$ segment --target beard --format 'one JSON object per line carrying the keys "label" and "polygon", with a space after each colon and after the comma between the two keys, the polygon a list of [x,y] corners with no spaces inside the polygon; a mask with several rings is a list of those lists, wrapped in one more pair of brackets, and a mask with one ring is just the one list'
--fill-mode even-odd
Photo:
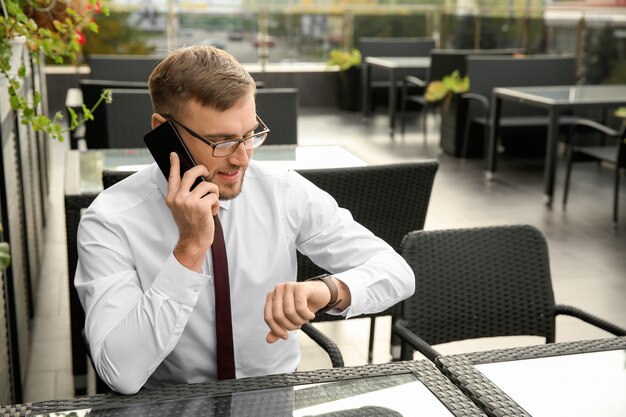
{"label": "beard", "polygon": [[226,186],[219,186],[220,191],[220,195],[219,200],[231,200],[237,197],[241,193],[243,186],[243,176],[241,181],[235,184],[230,184]]}
{"label": "beard", "polygon": [[[224,201],[233,199],[237,197],[241,192],[243,187],[243,183],[245,176],[247,168],[241,168],[240,179],[237,183],[229,183],[231,182],[225,184],[217,183],[219,190],[219,199]],[[210,179],[212,183],[215,176]]]}

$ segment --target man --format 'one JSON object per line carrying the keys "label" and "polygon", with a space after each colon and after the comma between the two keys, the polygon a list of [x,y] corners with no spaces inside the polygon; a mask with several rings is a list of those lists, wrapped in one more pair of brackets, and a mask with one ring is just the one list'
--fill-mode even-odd
{"label": "man", "polygon": [[[268,132],[256,114],[253,79],[232,56],[216,48],[192,46],[173,51],[155,68],[148,81],[153,105],[152,128],[171,119],[197,164],[180,178],[178,157],[171,153],[169,181],[154,164],[101,193],[84,214],[78,232],[79,264],[74,282],[86,314],[85,330],[98,374],[112,389],[125,394],[135,393],[143,386],[200,382],[217,378],[216,304],[212,259],[217,215],[225,237],[229,277],[236,378],[295,371],[300,360],[296,330],[331,303],[331,286],[338,291],[331,313],[351,316],[381,311],[413,294],[415,284],[412,271],[396,251],[355,222],[347,211],[339,208],[333,198],[294,172],[270,168],[251,161],[253,149],[261,144]],[[296,249],[303,253],[334,274],[330,283],[319,280],[296,282]],[[191,191],[194,182],[199,175],[207,179]]]}

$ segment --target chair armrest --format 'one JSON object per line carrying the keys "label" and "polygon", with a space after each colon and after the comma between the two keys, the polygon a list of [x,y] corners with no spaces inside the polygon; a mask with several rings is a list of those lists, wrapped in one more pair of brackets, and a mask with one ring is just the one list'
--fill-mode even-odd
{"label": "chair armrest", "polygon": [[480,106],[481,117],[489,118],[489,100],[484,96],[480,94],[474,93],[461,93],[461,99],[470,101],[477,102]]}
{"label": "chair armrest", "polygon": [[393,332],[398,335],[401,339],[413,348],[425,356],[431,361],[436,363],[438,357],[443,355],[433,348],[425,341],[410,330],[407,326],[407,321],[400,319],[394,322],[392,326]]}
{"label": "chair armrest", "polygon": [[559,304],[555,306],[555,313],[575,317],[579,319],[604,330],[617,336],[626,336],[626,330],[606,320],[572,306]]}
{"label": "chair armrest", "polygon": [[306,334],[328,353],[333,367],[336,368],[344,367],[344,361],[341,353],[339,349],[335,343],[329,338],[316,328],[310,323],[306,323],[302,326],[301,330]]}
{"label": "chair armrest", "polygon": [[576,129],[583,127],[601,132],[605,135],[615,137],[619,137],[620,132],[607,126],[593,120],[584,118],[578,118],[571,124],[569,128],[569,146],[574,147],[577,145],[578,137],[575,133]]}
{"label": "chair armrest", "polygon": [[417,77],[413,76],[405,76],[404,79],[404,84],[405,86],[409,86],[411,84],[420,87],[424,88],[427,86],[426,82]]}
{"label": "chair armrest", "polygon": [[592,129],[597,130],[609,136],[619,136],[620,132],[616,130],[605,125],[590,119],[581,118],[572,123],[570,128],[573,129],[580,127],[584,127]]}
{"label": "chair armrest", "polygon": [[401,95],[403,107],[408,98],[408,90],[411,85],[419,87],[423,89],[426,88],[426,83],[422,80],[417,77],[413,76],[405,76],[402,84]]}

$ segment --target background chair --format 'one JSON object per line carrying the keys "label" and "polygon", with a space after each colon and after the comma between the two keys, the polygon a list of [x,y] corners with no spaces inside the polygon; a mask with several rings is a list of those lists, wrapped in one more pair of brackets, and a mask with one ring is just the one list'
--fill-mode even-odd
{"label": "background chair", "polygon": [[111,89],[113,101],[105,106],[107,129],[107,148],[144,148],[145,144],[143,140],[144,135],[151,130],[151,117],[153,113],[152,105],[149,93],[147,89]]}
{"label": "background chair", "polygon": [[108,171],[104,170],[102,174],[103,189],[107,189],[117,183],[128,177],[137,171]]}
{"label": "background chair", "polygon": [[289,144],[296,145],[298,136],[297,131],[298,107],[298,89],[294,88],[263,88],[256,91],[256,105],[258,115],[269,128],[271,132],[267,139],[267,144],[274,145],[282,145]]}
{"label": "background chair", "polygon": [[429,56],[430,52],[435,46],[435,40],[431,38],[412,37],[400,38],[396,37],[390,38],[368,37],[360,37],[358,40],[358,46],[363,58],[371,56],[392,57],[420,57]]}
{"label": "background chair", "polygon": [[[401,131],[404,135],[406,122],[406,108],[407,104],[414,103],[418,104],[421,110],[423,134],[425,142],[427,137],[427,125],[426,123],[428,110],[437,108],[441,103],[430,103],[425,100],[424,94],[430,82],[440,80],[458,70],[460,77],[465,76],[467,71],[466,58],[471,55],[512,55],[516,53],[523,53],[522,49],[493,49],[489,50],[461,49],[433,49],[430,53],[431,63],[424,80],[414,76],[405,76],[402,88],[401,115]],[[416,94],[407,94],[411,87],[418,92]]]}
{"label": "background chair", "polygon": [[[82,79],[80,84],[83,100],[80,105],[84,104],[90,109],[98,100],[103,90],[110,89],[117,94],[112,103],[102,104],[93,112],[94,119],[86,122],[83,136],[76,135],[71,138],[72,148],[77,149],[77,140],[84,139],[88,149],[126,148],[131,147],[145,147],[142,136],[150,130],[150,119],[153,112],[146,81],[123,81],[92,79]],[[297,139],[297,89],[263,89],[258,85],[257,95],[264,95],[260,100],[261,104],[260,115],[266,112],[266,117],[273,122],[272,137],[276,140],[295,144]],[[75,110],[82,113],[81,107],[77,106]],[[134,90],[126,94],[120,90]],[[268,123],[262,115],[264,122]]]}
{"label": "background chair", "polygon": [[[590,120],[585,120],[571,126],[570,142],[568,143],[566,162],[566,171],[563,195],[563,209],[564,211],[567,203],[571,172],[573,162],[588,161],[603,162],[609,164],[615,168],[614,181],[613,216],[613,223],[617,227],[619,214],[619,197],[621,168],[626,168],[626,122],[623,122],[620,130],[615,130],[609,127]],[[600,133],[607,136],[613,140],[606,141],[602,138],[603,145],[597,146],[579,146],[578,136],[573,133],[583,127]]]}
{"label": "background chair", "polygon": [[[505,87],[571,85],[576,84],[576,60],[574,56],[531,55],[533,56],[515,57],[472,56],[467,57],[467,74],[470,80],[470,91],[462,95],[463,99],[469,101],[468,112],[463,136],[462,157],[466,158],[470,144],[470,129],[474,126],[482,127],[484,132],[483,144],[488,142],[489,129],[491,129],[490,109],[493,89],[497,87]],[[542,153],[545,149],[545,134],[528,135],[529,129],[541,129],[544,133],[548,123],[548,118],[544,110],[516,103],[506,103],[502,108],[502,114],[500,120],[501,131],[525,132],[523,141],[502,141],[507,150],[529,153]],[[562,125],[576,123],[580,118],[569,116],[561,116],[559,120]],[[533,141],[533,136],[538,139]]]}
{"label": "background chair", "polygon": [[[118,90],[123,89],[142,89],[148,92],[147,82],[98,80],[82,79],[79,84],[82,92],[83,102],[88,108],[92,108],[99,99],[103,90],[108,89],[114,89]],[[108,140],[108,130],[107,113],[106,108],[109,104],[102,103],[93,113],[94,120],[90,120],[85,123],[85,127],[84,138],[88,149],[105,149],[109,147]],[[76,137],[72,142],[72,149],[77,147],[76,141],[81,137]]]}
{"label": "background chair", "polygon": [[[362,37],[358,39],[357,48],[361,53],[363,60],[368,57],[427,57],[435,46],[435,40],[431,38],[390,38]],[[389,77],[387,72],[379,68],[372,68],[371,77],[370,89],[382,90],[387,91],[389,87]],[[398,80],[396,87],[402,87],[402,80]],[[396,103],[389,103],[389,105],[396,105]],[[375,103],[374,98],[370,103]]]}
{"label": "background chair", "polygon": [[[421,230],[424,226],[434,179],[438,166],[436,160],[410,163],[386,165],[329,169],[301,170],[300,174],[333,196],[340,207],[348,209],[355,220],[381,238],[398,252],[404,235],[412,230]],[[298,253],[298,280],[302,281],[325,272],[314,264],[309,258]],[[362,317],[371,317],[368,357],[368,362],[372,362],[375,324],[375,317],[399,314],[399,307],[395,306],[383,312]],[[330,354],[333,349],[326,344],[325,337],[311,324],[307,324],[301,329]],[[315,321],[326,321],[344,318],[322,313],[316,317]],[[341,365],[330,356],[334,367]]]}
{"label": "background chair", "polygon": [[[532,226],[516,225],[451,230],[410,232],[402,243],[402,254],[414,271],[417,280],[415,294],[403,302],[402,319],[394,322],[393,331],[413,349],[417,350],[434,362],[441,354],[430,345],[476,338],[501,336],[528,335],[545,337],[547,344],[555,341],[555,317],[560,314],[573,316],[616,335],[626,335],[626,330],[574,307],[555,304],[550,272],[547,243],[541,232]],[[412,352],[403,343],[403,359],[412,358]]]}
{"label": "background chair", "polygon": [[96,80],[124,81],[147,82],[149,75],[163,57],[136,55],[111,55],[95,54],[88,57],[88,64],[90,68],[90,78]]}

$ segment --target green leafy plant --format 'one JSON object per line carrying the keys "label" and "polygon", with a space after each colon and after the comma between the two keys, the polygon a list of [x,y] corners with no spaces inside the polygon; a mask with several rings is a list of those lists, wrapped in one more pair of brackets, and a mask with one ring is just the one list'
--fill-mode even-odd
{"label": "green leafy plant", "polygon": [[[8,267],[10,264],[10,250],[9,246],[7,242],[0,242],[0,269],[4,269]],[[4,232],[3,231],[2,225],[0,223],[0,233]]]}
{"label": "green leafy plant", "polygon": [[[12,59],[16,44],[25,42],[29,53],[35,63],[39,64],[42,57],[58,64],[68,61],[76,61],[85,41],[84,31],[98,33],[98,27],[91,17],[92,13],[103,13],[108,15],[108,9],[97,0],[84,0],[79,12],[67,2],[60,0],[0,0],[2,11],[0,18],[0,77],[6,83],[12,109],[19,114],[21,124],[30,125],[36,131],[43,131],[62,142],[64,133],[75,129],[88,120],[93,120],[93,112],[102,102],[111,100],[111,91],[105,91],[98,102],[91,108],[83,107],[83,112],[80,118],[72,109],[68,109],[71,117],[65,130],[61,122],[64,116],[58,111],[52,118],[38,113],[37,108],[41,100],[41,92],[35,91],[32,98],[23,95],[21,87],[27,74],[26,67],[18,60]],[[44,16],[44,20],[35,20]]]}
{"label": "green leafy plant", "polygon": [[361,64],[362,58],[360,51],[356,49],[352,49],[351,51],[340,50],[338,49],[334,49],[329,52],[329,58],[327,62],[327,66],[337,66],[344,71]]}
{"label": "green leafy plant", "polygon": [[426,100],[430,102],[435,102],[446,99],[456,93],[463,93],[469,91],[470,83],[468,76],[460,77],[459,71],[454,71],[453,73],[442,78],[442,80],[432,81],[428,86],[425,95]]}

